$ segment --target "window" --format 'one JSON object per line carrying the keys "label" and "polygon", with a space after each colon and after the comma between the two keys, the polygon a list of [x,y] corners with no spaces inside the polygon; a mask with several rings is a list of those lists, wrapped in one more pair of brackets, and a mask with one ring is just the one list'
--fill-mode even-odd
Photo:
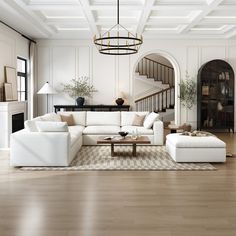
{"label": "window", "polygon": [[26,101],[27,99],[27,60],[19,57],[17,59],[17,87],[18,97],[18,101]]}

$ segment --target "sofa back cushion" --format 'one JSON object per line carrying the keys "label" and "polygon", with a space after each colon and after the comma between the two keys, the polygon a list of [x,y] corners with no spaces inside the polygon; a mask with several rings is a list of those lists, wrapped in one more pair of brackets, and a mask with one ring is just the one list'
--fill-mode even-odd
{"label": "sofa back cushion", "polygon": [[80,125],[85,126],[86,124],[86,112],[84,111],[73,111],[69,112],[70,111],[66,112],[58,112],[59,115],[68,115],[72,114],[75,126],[76,125]]}
{"label": "sofa back cushion", "polygon": [[68,126],[66,122],[62,122],[48,121],[36,121],[36,125],[40,133],[41,132],[68,132]]}
{"label": "sofa back cushion", "polygon": [[121,126],[132,126],[134,119],[136,114],[140,116],[143,116],[149,114],[149,112],[121,112]]}
{"label": "sofa back cushion", "polygon": [[41,121],[41,117],[37,117],[31,120],[26,120],[24,123],[25,129],[30,132],[38,132],[38,129],[36,125],[36,121]]}
{"label": "sofa back cushion", "polygon": [[55,113],[49,113],[47,114],[46,114],[42,116],[40,116],[40,119],[43,121],[50,121],[61,122],[61,118],[59,114]]}
{"label": "sofa back cushion", "polygon": [[86,122],[86,126],[100,126],[98,125],[107,126],[111,126],[109,125],[116,126],[120,126],[120,112],[92,112],[88,111],[87,113]]}

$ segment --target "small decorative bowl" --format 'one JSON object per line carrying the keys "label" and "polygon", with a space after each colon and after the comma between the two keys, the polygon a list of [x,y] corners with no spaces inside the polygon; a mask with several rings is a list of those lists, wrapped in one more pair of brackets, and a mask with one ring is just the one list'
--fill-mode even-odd
{"label": "small decorative bowl", "polygon": [[119,132],[118,132],[120,136],[122,136],[124,138],[126,138],[124,137],[128,135],[128,132],[121,131]]}

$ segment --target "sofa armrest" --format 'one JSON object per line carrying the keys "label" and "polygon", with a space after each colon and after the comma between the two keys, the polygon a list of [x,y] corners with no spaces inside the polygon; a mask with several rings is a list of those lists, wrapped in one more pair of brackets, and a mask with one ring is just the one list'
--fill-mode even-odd
{"label": "sofa armrest", "polygon": [[69,157],[70,145],[70,136],[69,132],[30,132],[20,131],[15,133],[11,134],[10,145],[10,165],[13,166],[65,166],[69,165],[68,161]]}
{"label": "sofa armrest", "polygon": [[164,143],[164,125],[162,121],[160,120],[158,120],[154,122],[153,126],[154,136],[154,141],[153,139],[154,145],[163,145]]}

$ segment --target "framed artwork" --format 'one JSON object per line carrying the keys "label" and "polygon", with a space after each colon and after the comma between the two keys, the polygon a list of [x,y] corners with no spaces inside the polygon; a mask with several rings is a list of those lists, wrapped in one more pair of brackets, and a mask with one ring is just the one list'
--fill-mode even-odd
{"label": "framed artwork", "polygon": [[4,83],[4,100],[7,101],[12,101],[13,100],[12,85],[11,83]]}
{"label": "framed artwork", "polygon": [[11,84],[12,86],[12,100],[18,100],[17,91],[17,82],[16,69],[11,67],[5,66],[5,70],[6,82]]}
{"label": "framed artwork", "polygon": [[207,85],[203,85],[202,88],[202,95],[204,96],[208,96],[209,94],[209,86]]}

